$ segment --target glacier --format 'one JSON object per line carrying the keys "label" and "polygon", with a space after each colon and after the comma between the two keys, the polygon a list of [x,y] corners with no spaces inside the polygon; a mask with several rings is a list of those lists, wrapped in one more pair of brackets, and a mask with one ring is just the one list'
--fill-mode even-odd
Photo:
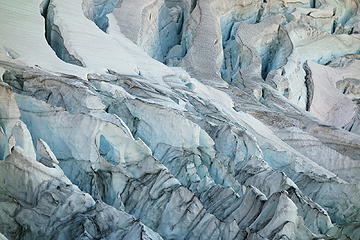
{"label": "glacier", "polygon": [[213,239],[297,239],[329,239],[360,240],[360,0],[49,0],[0,0],[0,239]]}

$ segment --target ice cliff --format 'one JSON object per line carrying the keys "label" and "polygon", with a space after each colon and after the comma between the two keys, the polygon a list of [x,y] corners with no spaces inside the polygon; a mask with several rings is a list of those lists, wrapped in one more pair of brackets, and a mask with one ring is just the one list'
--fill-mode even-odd
{"label": "ice cliff", "polygon": [[25,0],[0,0],[0,239],[84,239],[248,239],[252,240],[271,239],[327,239],[360,240],[360,0]]}

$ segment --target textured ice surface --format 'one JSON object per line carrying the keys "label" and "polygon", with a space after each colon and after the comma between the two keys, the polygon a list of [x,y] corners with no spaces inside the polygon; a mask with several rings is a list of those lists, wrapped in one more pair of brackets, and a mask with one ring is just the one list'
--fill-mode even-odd
{"label": "textured ice surface", "polygon": [[359,110],[360,88],[360,70],[359,0],[337,1],[333,0],[299,1],[267,0],[57,0],[0,0],[0,234],[1,239],[134,239],[360,239],[360,114]]}

